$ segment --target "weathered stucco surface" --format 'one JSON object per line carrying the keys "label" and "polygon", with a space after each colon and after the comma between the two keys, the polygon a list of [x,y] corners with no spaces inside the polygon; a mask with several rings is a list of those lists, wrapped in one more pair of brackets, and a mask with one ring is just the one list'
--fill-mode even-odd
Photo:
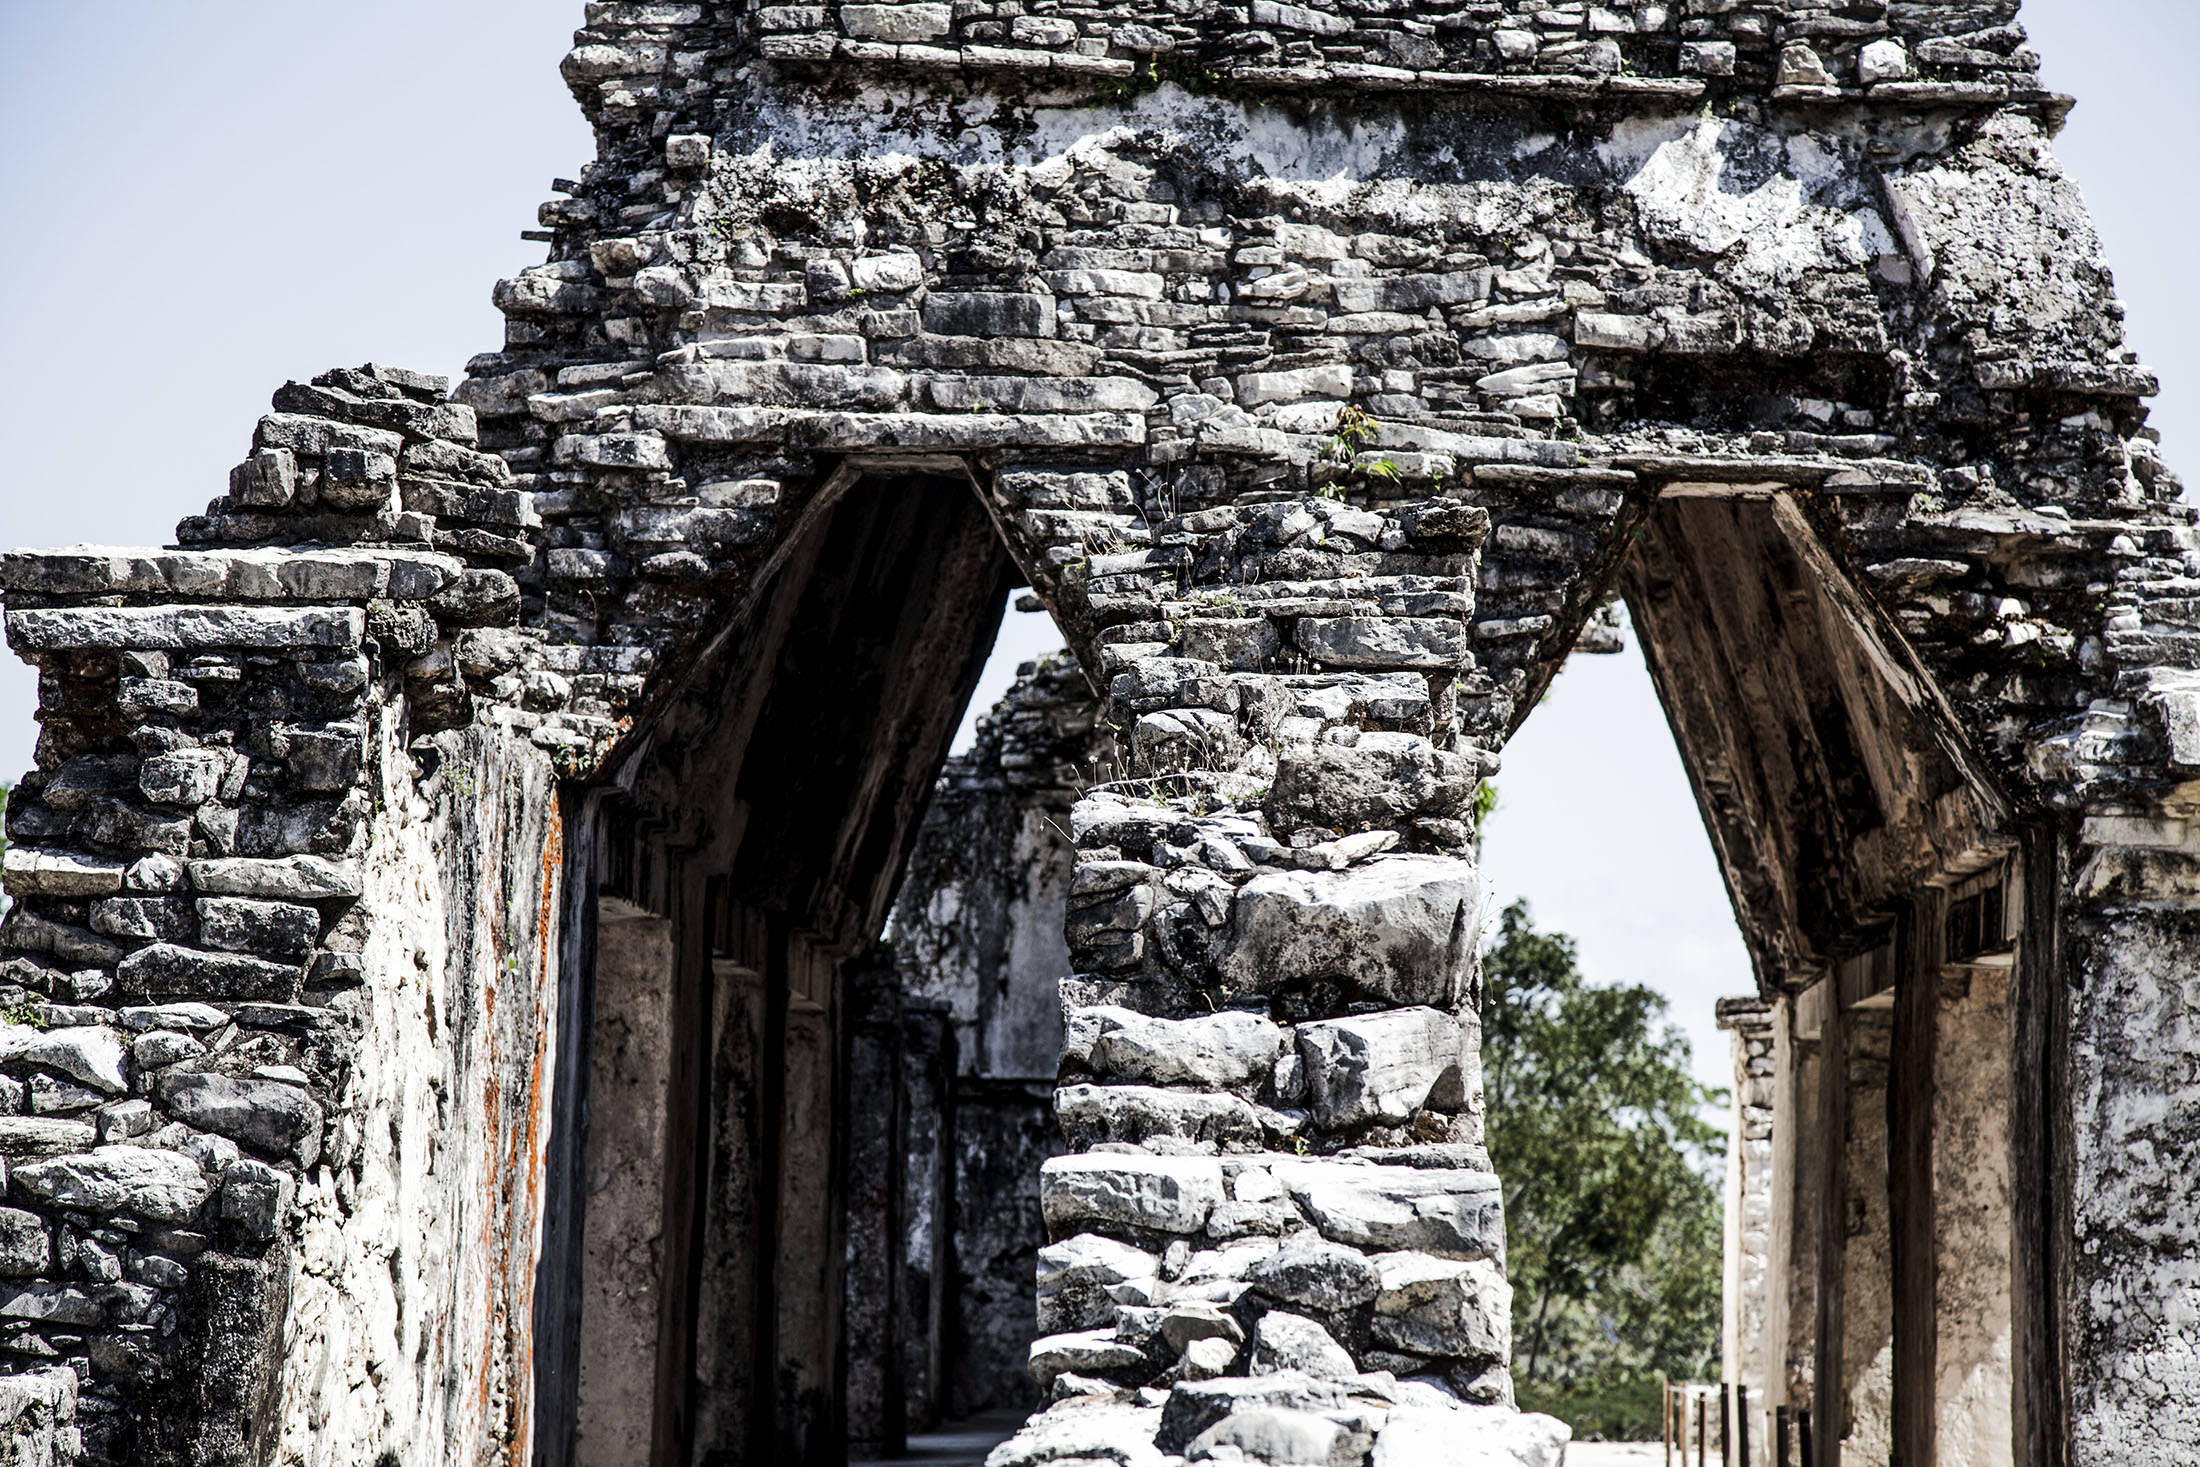
{"label": "weathered stucco surface", "polygon": [[2010,1093],[2012,1087],[2010,969],[1978,966],[1941,987],[1938,1023],[1940,1061],[1934,1098],[1938,1313],[1938,1437],[1945,1460],[1997,1467],[2015,1460],[2010,1383],[2013,1378],[2012,1325],[2008,1285],[2011,1246]]}
{"label": "weathered stucco surface", "polygon": [[529,1435],[524,1377],[542,1199],[541,1069],[556,1045],[552,1016],[544,1010],[550,929],[540,918],[558,901],[558,832],[548,764],[528,746],[477,737],[464,751],[493,777],[495,794],[437,809],[391,757],[382,761],[381,813],[369,835],[364,903],[376,915],[362,953],[364,1041],[327,1150],[332,1164],[300,1188],[300,1236],[284,1333],[279,1461],[335,1464],[368,1460],[391,1444],[407,1461],[524,1445]]}

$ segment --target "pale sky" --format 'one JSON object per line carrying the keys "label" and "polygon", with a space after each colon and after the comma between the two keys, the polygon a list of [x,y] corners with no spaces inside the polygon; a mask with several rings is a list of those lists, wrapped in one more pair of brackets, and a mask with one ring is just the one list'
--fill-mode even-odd
{"label": "pale sky", "polygon": [[[0,0],[0,185],[10,250],[0,284],[0,546],[169,543],[175,521],[220,493],[273,389],[285,379],[374,359],[451,374],[501,339],[492,281],[543,258],[543,246],[520,241],[555,176],[575,177],[590,155],[589,133],[556,70],[582,6],[562,0],[379,0],[370,7],[277,0],[115,0],[69,5]],[[1576,659],[1508,752],[1485,857],[1497,898],[1528,897],[1541,923],[1574,933],[1593,977],[1650,983],[1668,993],[1697,1046],[1700,1074],[1722,1081],[1727,1061],[1709,1016],[1713,998],[1747,989],[1749,973],[1686,782],[1638,655]],[[2185,281],[2197,212],[2187,150],[2200,135],[2200,98],[2186,65],[2200,50],[2200,7],[2189,0],[2028,0],[2024,14],[2053,85],[2082,99],[2057,149],[2086,192],[2115,268],[2137,348],[2165,383],[2156,414],[2172,464],[2183,463],[2200,382],[2200,305]],[[30,766],[36,684],[27,667],[0,655],[0,778]],[[1013,615],[978,704],[997,698],[1017,662],[1059,644],[1042,618]]]}

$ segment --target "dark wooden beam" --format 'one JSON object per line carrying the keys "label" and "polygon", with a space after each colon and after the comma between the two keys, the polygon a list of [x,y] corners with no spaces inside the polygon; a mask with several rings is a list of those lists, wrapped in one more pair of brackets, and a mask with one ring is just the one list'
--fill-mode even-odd
{"label": "dark wooden beam", "polygon": [[712,940],[719,924],[715,906],[725,900],[722,881],[705,877],[693,863],[683,863],[673,882],[674,970],[670,1064],[667,1083],[659,1336],[652,1455],[653,1467],[686,1467],[694,1458],[696,1329],[701,1282],[702,1238],[710,1141],[711,1057],[713,1046]]}
{"label": "dark wooden beam", "polygon": [[1933,1120],[1940,978],[1948,916],[1946,892],[1926,887],[1897,922],[1894,1022],[1887,1100],[1890,1230],[1893,1273],[1893,1374],[1891,1407],[1894,1467],[1930,1467],[1936,1460],[1937,1412],[1937,1283],[1933,1159]]}
{"label": "dark wooden beam", "polygon": [[2067,1052],[2069,1022],[2065,938],[2059,894],[2068,889],[2068,841],[2051,817],[2030,822],[2023,831],[2022,924],[2015,976],[2012,1072],[2012,1215],[2013,1424],[2017,1467],[2068,1467],[2070,1461],[2067,1321],[2071,1263],[2068,1250],[2073,1228],[2069,1190],[2073,1167]]}
{"label": "dark wooden beam", "polygon": [[1840,1002],[1838,974],[1828,974],[1820,1043],[1817,1127],[1819,1175],[1817,1203],[1818,1250],[1817,1321],[1813,1382],[1811,1467],[1839,1467],[1846,1409],[1843,1373],[1843,1343],[1847,1223],[1849,1070],[1847,1017]]}

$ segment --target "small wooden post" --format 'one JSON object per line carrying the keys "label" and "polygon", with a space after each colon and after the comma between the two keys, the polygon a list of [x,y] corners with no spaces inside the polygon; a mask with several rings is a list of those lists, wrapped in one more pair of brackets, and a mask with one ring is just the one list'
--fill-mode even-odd
{"label": "small wooden post", "polygon": [[1694,1392],[1695,1402],[1696,1467],[1707,1467],[1707,1419],[1708,1403],[1706,1394],[1699,1388]]}
{"label": "small wooden post", "polygon": [[1721,1448],[1721,1467],[1734,1467],[1732,1445],[1730,1404],[1734,1387],[1722,1383],[1719,1400],[1719,1437]]}

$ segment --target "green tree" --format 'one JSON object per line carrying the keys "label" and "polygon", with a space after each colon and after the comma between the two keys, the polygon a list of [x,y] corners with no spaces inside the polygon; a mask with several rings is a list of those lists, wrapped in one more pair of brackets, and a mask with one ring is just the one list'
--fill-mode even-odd
{"label": "green tree", "polygon": [[1724,1095],[1693,1080],[1689,1042],[1666,1019],[1666,1000],[1646,987],[1591,985],[1581,973],[1572,939],[1536,930],[1524,902],[1502,912],[1498,933],[1484,955],[1483,1044],[1489,1149],[1505,1185],[1509,1272],[1514,1285],[1515,1373],[1522,1404],[1566,1417],[1583,1436],[1652,1436],[1658,1424],[1657,1375],[1704,1376],[1717,1358],[1721,1278],[1720,1195],[1713,1178],[1723,1157],[1724,1133],[1701,1118],[1704,1108]]}

